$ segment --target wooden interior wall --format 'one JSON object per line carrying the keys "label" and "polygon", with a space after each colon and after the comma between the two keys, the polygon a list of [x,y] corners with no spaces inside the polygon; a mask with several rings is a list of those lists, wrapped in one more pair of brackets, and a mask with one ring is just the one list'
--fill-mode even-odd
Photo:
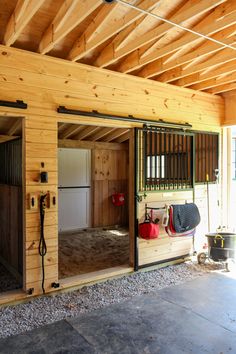
{"label": "wooden interior wall", "polygon": [[[219,130],[220,122],[224,117],[224,100],[219,97],[148,80],[84,65],[11,48],[0,46],[1,94],[1,99],[10,101],[23,100],[28,104],[28,110],[13,108],[0,107],[0,114],[11,116],[25,116],[24,128],[25,160],[24,172],[25,176],[25,187],[24,194],[26,210],[25,215],[25,235],[24,246],[25,258],[24,289],[34,288],[34,294],[41,293],[41,281],[42,277],[41,260],[38,254],[39,228],[39,210],[28,210],[28,204],[29,193],[34,193],[39,197],[42,192],[51,191],[57,194],[57,122],[62,122],[100,125],[122,127],[135,127],[138,123],[114,121],[58,114],[56,110],[59,105],[65,105],[66,107],[112,114],[131,115],[148,119],[164,119],[170,122],[188,122],[192,124],[194,129],[207,130]],[[57,208],[46,210],[45,229],[45,236],[48,248],[48,252],[45,261],[45,291],[52,291],[51,283],[58,280]],[[49,181],[47,185],[39,183],[38,178],[39,173],[42,169],[41,162],[44,162],[44,169],[49,172]]]}
{"label": "wooden interior wall", "polygon": [[0,206],[1,204],[0,213],[0,261],[7,266],[17,274],[22,275],[23,267],[23,241],[22,218],[22,187],[18,186],[4,185],[0,183]]}
{"label": "wooden interior wall", "polygon": [[[124,150],[93,150],[92,155],[92,159],[93,171],[92,175],[93,183],[93,226],[124,225],[128,225],[128,149]],[[125,205],[121,206],[115,206],[112,202],[112,194],[119,192],[125,194]]]}
{"label": "wooden interior wall", "polygon": [[236,125],[236,90],[234,90],[224,94],[225,104],[225,117],[222,123],[225,126],[232,126]]}

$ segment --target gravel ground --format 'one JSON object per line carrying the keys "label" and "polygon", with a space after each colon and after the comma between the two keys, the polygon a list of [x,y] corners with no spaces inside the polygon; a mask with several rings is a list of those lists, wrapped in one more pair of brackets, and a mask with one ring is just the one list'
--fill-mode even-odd
{"label": "gravel ground", "polygon": [[189,262],[152,271],[136,273],[132,275],[106,281],[102,283],[84,287],[76,291],[69,292],[48,296],[43,296],[33,299],[27,303],[14,306],[9,306],[0,308],[0,338],[2,338],[25,332],[44,325],[70,317],[75,317],[79,315],[93,310],[129,299],[135,296],[155,292],[165,287],[176,285],[190,280],[202,275],[207,272],[218,269],[223,266],[212,263],[201,266],[195,263]]}

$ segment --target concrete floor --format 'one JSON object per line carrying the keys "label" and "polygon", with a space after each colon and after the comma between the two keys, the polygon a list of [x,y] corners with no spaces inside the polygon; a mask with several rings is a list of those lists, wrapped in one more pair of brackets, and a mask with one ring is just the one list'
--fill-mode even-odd
{"label": "concrete floor", "polygon": [[236,353],[236,279],[231,278],[230,275],[211,273],[180,285],[162,289],[155,294],[136,297],[128,301],[114,305],[71,319],[64,320],[26,333],[5,339],[0,341],[0,353],[8,354],[47,353],[81,353],[88,354],[92,353],[103,354],[115,353],[124,354],[197,354],[208,353],[217,354]]}

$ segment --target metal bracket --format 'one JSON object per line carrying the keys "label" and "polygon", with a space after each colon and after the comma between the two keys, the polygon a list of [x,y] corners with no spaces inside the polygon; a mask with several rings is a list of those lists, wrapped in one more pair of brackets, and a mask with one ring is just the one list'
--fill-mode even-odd
{"label": "metal bracket", "polygon": [[16,100],[16,102],[8,101],[4,100],[0,100],[0,106],[4,106],[9,107],[23,109],[27,109],[27,104],[25,103],[21,100]]}
{"label": "metal bracket", "polygon": [[146,199],[147,195],[144,191],[144,194],[142,195],[136,195],[135,197],[138,203],[139,201],[139,203],[142,202],[143,198]]}

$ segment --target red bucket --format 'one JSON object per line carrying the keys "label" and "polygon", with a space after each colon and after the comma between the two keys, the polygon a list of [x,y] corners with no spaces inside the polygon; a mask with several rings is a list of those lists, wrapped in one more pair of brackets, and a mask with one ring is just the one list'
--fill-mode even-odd
{"label": "red bucket", "polygon": [[147,221],[140,224],[139,225],[139,233],[140,237],[141,237],[145,239],[154,239],[158,237],[159,235],[159,225],[152,222]]}
{"label": "red bucket", "polygon": [[124,193],[114,193],[112,196],[112,203],[116,206],[120,206],[124,205],[125,201]]}

